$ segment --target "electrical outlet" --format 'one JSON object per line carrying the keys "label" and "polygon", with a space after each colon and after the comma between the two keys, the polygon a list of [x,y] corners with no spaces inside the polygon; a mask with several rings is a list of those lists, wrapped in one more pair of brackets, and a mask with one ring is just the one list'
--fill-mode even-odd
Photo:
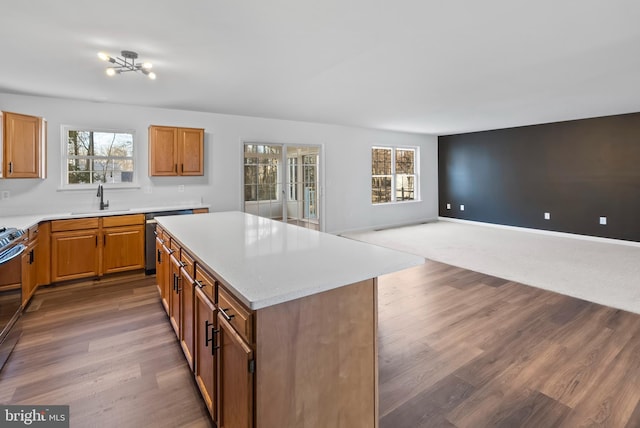
{"label": "electrical outlet", "polygon": [[152,192],[152,187],[150,186],[145,186],[144,189],[144,193],[147,194],[151,194]]}
{"label": "electrical outlet", "polygon": [[185,188],[185,186],[183,185],[179,185],[178,188],[178,192],[184,192]]}
{"label": "electrical outlet", "polygon": [[465,210],[465,206],[464,205],[460,205],[460,211],[464,211]]}
{"label": "electrical outlet", "polygon": [[1,195],[2,200],[9,199],[10,197],[10,191],[6,190],[4,191],[2,191],[2,197]]}
{"label": "electrical outlet", "polygon": [[607,225],[607,217],[601,216],[599,219],[599,224],[602,225]]}
{"label": "electrical outlet", "polygon": [[549,212],[545,212],[544,215],[544,219],[546,220],[550,220],[550,214]]}
{"label": "electrical outlet", "polygon": [[446,204],[446,209],[449,210],[451,209],[451,204],[449,203]]}

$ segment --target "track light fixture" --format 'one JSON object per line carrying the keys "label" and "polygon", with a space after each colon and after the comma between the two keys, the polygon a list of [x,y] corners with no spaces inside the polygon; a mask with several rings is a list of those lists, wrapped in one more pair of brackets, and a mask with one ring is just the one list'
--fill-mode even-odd
{"label": "track light fixture", "polygon": [[103,52],[98,53],[99,58],[112,64],[114,64],[106,69],[106,74],[109,76],[113,76],[127,71],[141,72],[152,80],[156,80],[156,74],[151,70],[153,64],[149,63],[136,63],[135,61],[138,57],[138,53],[131,51],[125,51],[121,51],[121,57],[113,57]]}

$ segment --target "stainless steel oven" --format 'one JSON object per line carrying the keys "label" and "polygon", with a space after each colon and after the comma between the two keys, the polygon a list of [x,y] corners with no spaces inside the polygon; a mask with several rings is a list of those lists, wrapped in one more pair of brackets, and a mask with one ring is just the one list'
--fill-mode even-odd
{"label": "stainless steel oven", "polygon": [[22,254],[26,248],[24,244],[24,231],[14,228],[4,228],[0,229],[0,369],[3,367],[21,335],[21,311],[22,295],[21,291],[22,271]]}

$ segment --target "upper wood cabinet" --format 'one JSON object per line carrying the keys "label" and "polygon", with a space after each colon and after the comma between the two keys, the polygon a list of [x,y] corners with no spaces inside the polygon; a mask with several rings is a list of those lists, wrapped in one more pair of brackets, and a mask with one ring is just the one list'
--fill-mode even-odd
{"label": "upper wood cabinet", "polygon": [[149,176],[199,176],[204,175],[204,129],[196,128],[183,128],[151,125],[149,129]]}
{"label": "upper wood cabinet", "polygon": [[3,177],[8,178],[46,178],[46,150],[46,121],[39,117],[7,112],[2,112],[3,133]]}

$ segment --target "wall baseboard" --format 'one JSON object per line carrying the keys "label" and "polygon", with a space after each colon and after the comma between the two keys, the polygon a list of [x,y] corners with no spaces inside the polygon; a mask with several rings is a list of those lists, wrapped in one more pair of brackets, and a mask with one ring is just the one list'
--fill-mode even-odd
{"label": "wall baseboard", "polygon": [[421,224],[438,221],[438,217],[432,217],[430,218],[403,223],[399,223],[387,224],[374,227],[368,226],[370,227],[359,228],[329,232],[332,234],[340,236],[346,233],[353,233],[371,231],[379,231],[384,230],[404,227],[415,226]]}
{"label": "wall baseboard", "polygon": [[445,221],[468,224],[484,226],[502,229],[526,232],[545,235],[583,240],[603,243],[616,244],[636,247],[640,248],[640,242],[638,242],[599,237],[561,232],[521,227],[504,225],[468,220],[439,216],[437,221]]}

